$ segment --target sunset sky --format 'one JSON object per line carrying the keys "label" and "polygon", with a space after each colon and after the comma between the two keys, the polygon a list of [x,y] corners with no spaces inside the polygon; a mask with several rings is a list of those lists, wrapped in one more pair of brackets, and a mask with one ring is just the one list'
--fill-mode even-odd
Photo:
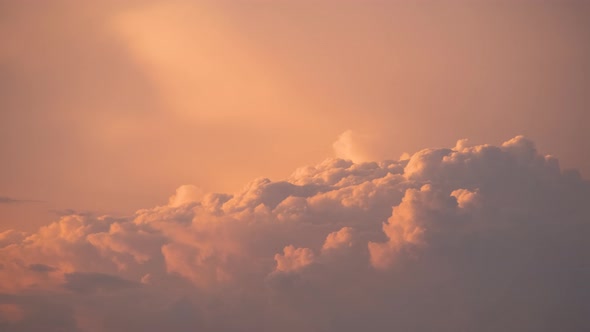
{"label": "sunset sky", "polygon": [[590,1],[580,0],[428,0],[303,0],[144,0],[66,1],[0,0],[0,331],[120,331],[327,331],[494,331],[588,331],[590,304],[589,276],[590,253]]}

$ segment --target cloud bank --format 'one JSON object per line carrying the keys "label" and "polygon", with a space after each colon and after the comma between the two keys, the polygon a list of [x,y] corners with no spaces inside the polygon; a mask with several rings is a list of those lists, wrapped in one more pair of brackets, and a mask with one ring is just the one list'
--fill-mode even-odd
{"label": "cloud bank", "polygon": [[573,171],[562,171],[556,158],[539,154],[531,141],[519,135],[499,146],[485,145],[470,146],[464,139],[452,148],[422,150],[402,160],[358,163],[341,159],[328,159],[318,165],[300,168],[284,181],[255,179],[236,194],[204,193],[194,186],[181,186],[165,205],[137,211],[133,217],[67,215],[29,235],[9,229],[0,233],[0,331],[311,331],[557,331],[589,331],[590,289],[588,285],[590,258],[590,184]]}

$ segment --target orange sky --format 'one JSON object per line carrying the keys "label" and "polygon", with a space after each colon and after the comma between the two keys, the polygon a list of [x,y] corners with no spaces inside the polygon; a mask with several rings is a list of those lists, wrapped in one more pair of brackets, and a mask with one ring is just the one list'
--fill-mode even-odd
{"label": "orange sky", "polygon": [[178,185],[193,184],[207,191],[235,192],[254,177],[284,178],[301,165],[312,164],[334,154],[333,144],[343,132],[349,157],[377,160],[391,158],[429,146],[452,146],[457,139],[466,137],[475,143],[497,143],[521,133],[535,140],[540,150],[557,155],[563,166],[579,168],[586,177],[590,172],[590,43],[590,7],[586,1],[422,1],[240,1],[0,1],[0,153],[1,157],[0,197],[37,202],[0,202],[1,226],[30,230],[56,217],[50,211],[74,210],[124,214],[165,201]]}
{"label": "orange sky", "polygon": [[99,332],[229,331],[332,332],[383,331],[590,331],[588,273],[590,245],[590,0],[0,0],[0,332],[60,331]]}

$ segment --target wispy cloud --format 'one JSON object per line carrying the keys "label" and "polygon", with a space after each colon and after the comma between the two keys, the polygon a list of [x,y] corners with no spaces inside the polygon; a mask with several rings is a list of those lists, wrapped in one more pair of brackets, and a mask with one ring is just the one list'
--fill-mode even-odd
{"label": "wispy cloud", "polygon": [[74,209],[50,209],[49,212],[58,216],[78,215],[79,216],[92,216],[97,214],[91,211],[82,211]]}
{"label": "wispy cloud", "polygon": [[5,196],[0,196],[0,204],[9,204],[28,203],[33,203],[42,202],[38,200],[18,199],[14,198]]}

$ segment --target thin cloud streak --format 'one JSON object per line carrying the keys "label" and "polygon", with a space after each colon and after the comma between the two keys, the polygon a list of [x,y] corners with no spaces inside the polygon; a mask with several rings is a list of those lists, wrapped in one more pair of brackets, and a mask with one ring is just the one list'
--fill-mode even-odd
{"label": "thin cloud streak", "polygon": [[44,201],[35,200],[21,199],[19,199],[13,198],[5,196],[0,196],[0,204],[9,204],[28,203],[39,203]]}

